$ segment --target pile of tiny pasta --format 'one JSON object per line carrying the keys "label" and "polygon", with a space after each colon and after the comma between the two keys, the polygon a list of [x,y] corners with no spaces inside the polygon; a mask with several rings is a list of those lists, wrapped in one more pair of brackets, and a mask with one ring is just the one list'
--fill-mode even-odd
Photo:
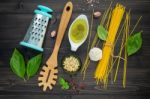
{"label": "pile of tiny pasta", "polygon": [[[124,6],[121,4],[117,3],[115,7],[113,9],[112,6],[112,2],[106,11],[105,11],[103,15],[99,26],[98,27],[97,32],[95,36],[93,41],[91,43],[91,47],[87,47],[92,49],[92,48],[99,45],[99,41],[103,43],[102,48],[102,59],[100,59],[97,65],[96,69],[94,73],[94,78],[96,79],[96,83],[99,84],[103,85],[104,88],[107,88],[109,80],[109,77],[113,69],[115,71],[113,79],[113,80],[115,83],[118,76],[119,67],[122,66],[123,66],[123,80],[122,84],[124,88],[126,87],[126,83],[127,65],[127,57],[137,52],[140,48],[142,43],[141,32],[141,31],[133,35],[132,34],[137,26],[139,22],[141,19],[141,17],[138,19],[134,27],[131,29],[130,23],[131,11],[126,11]],[[87,55],[81,71],[82,75],[83,73],[83,78],[85,78],[86,74],[88,68],[90,63],[90,59],[88,55],[88,53]],[[135,41],[136,37],[139,39],[139,42],[135,45],[134,39]],[[119,48],[119,54],[118,52],[116,56],[115,50],[117,49]],[[118,40],[118,38],[121,38],[121,41]],[[116,45],[119,45],[120,47],[116,47]],[[87,52],[90,50],[88,48]],[[136,36],[139,35],[138,37]],[[132,38],[132,42],[131,40]]]}

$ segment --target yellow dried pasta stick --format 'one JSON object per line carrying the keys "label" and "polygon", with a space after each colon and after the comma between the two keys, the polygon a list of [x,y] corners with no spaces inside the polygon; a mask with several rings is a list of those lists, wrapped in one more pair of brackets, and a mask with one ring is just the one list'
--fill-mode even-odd
{"label": "yellow dried pasta stick", "polygon": [[107,74],[109,70],[108,71],[108,67],[112,51],[113,45],[114,44],[116,35],[122,19],[125,11],[125,7],[123,5],[119,4],[118,3],[114,9],[113,8],[112,15],[109,28],[108,32],[108,36],[105,44],[103,48],[103,56],[101,60],[99,62],[95,72],[95,77],[97,84],[99,81],[103,84],[105,85],[103,86],[106,86],[108,81],[107,76],[108,78]]}

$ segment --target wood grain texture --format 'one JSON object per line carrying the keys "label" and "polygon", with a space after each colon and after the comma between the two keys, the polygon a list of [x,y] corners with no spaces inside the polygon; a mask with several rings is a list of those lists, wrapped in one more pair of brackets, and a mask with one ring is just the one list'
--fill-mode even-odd
{"label": "wood grain texture", "polygon": [[[0,60],[0,99],[31,99],[150,99],[150,61],[149,56],[150,58],[150,32],[149,34],[150,28],[150,0],[114,0],[114,2],[119,2],[126,6],[127,10],[131,9],[132,13],[132,18],[131,27],[133,27],[138,17],[143,16],[142,20],[136,30],[136,32],[143,30],[143,45],[141,50],[135,55],[130,57],[129,60],[127,72],[127,86],[124,90],[122,87],[122,72],[123,66],[121,67],[117,81],[117,84],[112,85],[112,82],[109,83],[109,87],[107,90],[103,90],[96,85],[93,77],[93,73],[96,67],[96,63],[91,63],[88,69],[88,72],[85,80],[83,81],[80,73],[72,77],[78,82],[84,82],[88,87],[84,90],[78,91],[80,92],[75,92],[71,90],[67,91],[62,91],[57,83],[52,91],[42,92],[41,88],[38,87],[38,82],[37,80],[39,72],[36,76],[25,82],[14,75],[11,70],[9,65],[9,61],[14,48],[18,48],[27,59],[39,53],[29,49],[19,46],[19,42],[22,40],[26,33],[26,31],[34,14],[32,13],[38,4],[41,4],[52,8],[54,11],[53,15],[58,19],[52,26],[52,22],[54,22],[54,17],[48,27],[45,40],[43,45],[44,51],[43,55],[44,55],[41,67],[45,63],[49,56],[52,52],[54,45],[55,39],[50,38],[50,32],[53,30],[57,30],[59,23],[62,11],[64,6],[68,0],[0,0]],[[82,13],[87,15],[89,20],[91,19],[92,8],[83,1],[87,0],[72,0],[74,7],[73,14],[71,18],[70,24],[78,15]],[[63,40],[60,50],[58,58],[60,65],[61,58],[66,54],[70,53],[70,47],[67,35],[68,31],[67,27],[67,31]],[[103,13],[105,9],[109,6],[110,0],[98,0],[101,2],[95,6],[94,9],[99,10]],[[83,62],[86,53],[85,52],[87,48],[87,41],[81,46],[77,52]],[[92,37],[95,35],[96,28],[99,23],[99,19],[95,19],[94,21]],[[69,79],[70,77],[64,73],[60,66],[58,64],[59,75]]]}

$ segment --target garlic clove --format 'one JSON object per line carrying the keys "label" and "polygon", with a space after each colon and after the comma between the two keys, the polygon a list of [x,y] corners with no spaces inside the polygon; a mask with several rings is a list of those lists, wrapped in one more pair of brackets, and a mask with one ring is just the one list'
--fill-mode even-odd
{"label": "garlic clove", "polygon": [[89,53],[90,60],[94,61],[98,61],[98,60],[102,59],[102,50],[99,48],[95,47],[91,49]]}
{"label": "garlic clove", "polygon": [[54,30],[50,33],[51,37],[55,37],[56,35],[56,31]]}
{"label": "garlic clove", "polygon": [[97,11],[95,12],[93,13],[95,14],[93,14],[95,18],[97,18],[101,16],[101,12]]}

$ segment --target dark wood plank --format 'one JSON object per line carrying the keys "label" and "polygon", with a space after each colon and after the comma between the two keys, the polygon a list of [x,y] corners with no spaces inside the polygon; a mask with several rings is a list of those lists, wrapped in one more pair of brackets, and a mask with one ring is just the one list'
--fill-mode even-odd
{"label": "dark wood plank", "polygon": [[[150,68],[149,64],[150,50],[150,19],[149,21],[150,13],[150,0],[115,0],[113,6],[117,2],[119,2],[126,6],[127,10],[131,9],[132,13],[132,18],[131,27],[133,27],[135,23],[139,16],[143,15],[143,18],[136,30],[138,31],[142,29],[144,31],[142,37],[143,35],[143,45],[141,50],[135,55],[129,58],[128,68],[127,75],[127,85],[126,89],[122,88],[122,67],[121,67],[117,83],[113,85],[112,78],[110,80],[109,86],[107,90],[104,90],[95,84],[95,80],[93,78],[93,74],[96,67],[96,63],[91,63],[89,67],[87,75],[85,80],[83,81],[80,73],[73,77],[77,82],[84,82],[88,87],[84,90],[80,90],[79,92],[75,92],[71,90],[67,91],[62,91],[57,83],[54,90],[45,92],[45,94],[37,85],[37,81],[38,73],[36,76],[25,82],[14,75],[10,69],[9,62],[12,52],[14,48],[18,48],[28,58],[37,54],[37,52],[24,48],[19,46],[19,43],[23,38],[26,33],[26,31],[34,14],[33,12],[37,5],[41,4],[45,5],[54,9],[53,15],[58,18],[54,25],[49,24],[46,36],[43,47],[44,48],[43,59],[42,64],[44,64],[46,60],[52,52],[55,39],[50,39],[50,31],[57,30],[59,22],[63,7],[67,0],[24,0],[19,4],[18,4],[20,0],[0,0],[0,34],[1,32],[0,41],[0,99],[9,99],[16,98],[14,99],[26,98],[39,99],[43,98],[46,99],[50,98],[57,99],[99,99],[99,98],[104,99],[134,99],[132,98],[139,99],[150,99]],[[90,22],[91,18],[92,7],[85,3],[86,0],[72,0],[74,5],[74,9],[70,24],[79,14],[83,13],[87,15]],[[59,62],[64,55],[70,53],[70,47],[67,36],[68,28],[59,53]],[[95,4],[94,10],[99,10],[103,13],[105,9],[109,6],[111,0],[99,0],[100,4]],[[82,47],[76,52],[84,62],[85,52],[87,48],[87,40]],[[99,23],[99,19],[94,19],[93,32],[92,38],[95,33],[96,28]],[[71,78],[63,72],[59,65],[59,75],[69,79]],[[112,75],[115,74],[113,70]]]}

